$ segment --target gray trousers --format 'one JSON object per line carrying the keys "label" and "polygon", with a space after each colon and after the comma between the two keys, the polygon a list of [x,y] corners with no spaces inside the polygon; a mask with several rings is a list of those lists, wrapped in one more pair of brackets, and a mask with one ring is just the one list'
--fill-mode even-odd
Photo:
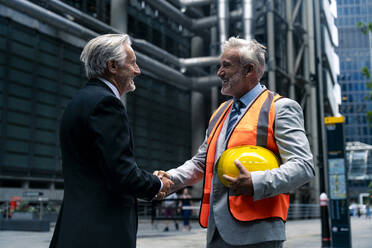
{"label": "gray trousers", "polygon": [[234,246],[236,245],[230,245],[225,242],[221,237],[217,229],[214,232],[213,238],[212,238],[211,242],[207,243],[207,248],[283,248],[283,245],[284,241],[271,241],[253,244],[247,245],[240,245]]}

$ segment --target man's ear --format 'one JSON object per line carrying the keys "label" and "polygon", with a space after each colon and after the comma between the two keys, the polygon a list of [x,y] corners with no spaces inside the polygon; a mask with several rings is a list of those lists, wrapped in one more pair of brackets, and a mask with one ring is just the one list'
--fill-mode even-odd
{"label": "man's ear", "polygon": [[244,65],[243,66],[243,70],[244,76],[248,76],[249,73],[253,71],[253,65],[249,63]]}
{"label": "man's ear", "polygon": [[109,60],[107,63],[107,71],[112,74],[116,74],[118,69],[118,65],[117,65],[116,61],[112,60]]}

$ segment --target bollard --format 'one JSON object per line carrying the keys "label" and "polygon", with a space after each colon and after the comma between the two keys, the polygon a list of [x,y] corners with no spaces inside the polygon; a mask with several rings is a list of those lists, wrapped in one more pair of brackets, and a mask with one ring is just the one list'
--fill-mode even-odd
{"label": "bollard", "polygon": [[324,192],[320,194],[320,203],[321,217],[321,221],[322,241],[322,248],[329,247],[331,247],[331,241],[330,234],[329,221],[328,208],[328,204],[329,200],[326,193],[324,193]]}

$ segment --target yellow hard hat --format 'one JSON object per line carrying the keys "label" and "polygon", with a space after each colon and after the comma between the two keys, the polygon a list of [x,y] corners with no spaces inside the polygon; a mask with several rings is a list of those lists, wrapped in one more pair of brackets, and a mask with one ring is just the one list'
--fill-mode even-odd
{"label": "yellow hard hat", "polygon": [[273,152],[265,148],[257,146],[249,146],[240,146],[231,148],[224,151],[221,156],[217,164],[218,168],[218,175],[222,183],[227,187],[230,183],[221,176],[225,174],[231,177],[237,178],[240,173],[234,162],[237,158],[247,170],[251,172],[256,171],[261,171],[274,169],[279,167],[279,161]]}

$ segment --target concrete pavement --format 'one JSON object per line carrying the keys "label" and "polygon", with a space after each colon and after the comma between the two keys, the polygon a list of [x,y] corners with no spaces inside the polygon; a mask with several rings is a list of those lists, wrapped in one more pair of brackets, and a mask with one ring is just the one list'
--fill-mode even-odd
{"label": "concrete pavement", "polygon": [[[184,248],[188,247],[197,248],[205,248],[206,230],[199,227],[197,222],[192,223],[192,227],[191,231],[176,231],[173,223],[169,224],[170,232],[163,232],[164,226],[164,221],[157,221],[157,228],[151,225],[149,220],[140,220],[139,226],[137,248],[162,248],[167,247]],[[287,221],[287,240],[284,246],[286,248],[318,248],[321,246],[320,219],[315,219],[311,220]],[[52,231],[46,233],[30,232],[0,231],[0,248],[47,248],[49,244],[52,235]],[[359,219],[358,217],[351,217],[352,230],[353,248],[368,248],[372,247],[372,219],[367,220],[363,217]],[[182,223],[179,221],[180,228],[182,229]]]}

